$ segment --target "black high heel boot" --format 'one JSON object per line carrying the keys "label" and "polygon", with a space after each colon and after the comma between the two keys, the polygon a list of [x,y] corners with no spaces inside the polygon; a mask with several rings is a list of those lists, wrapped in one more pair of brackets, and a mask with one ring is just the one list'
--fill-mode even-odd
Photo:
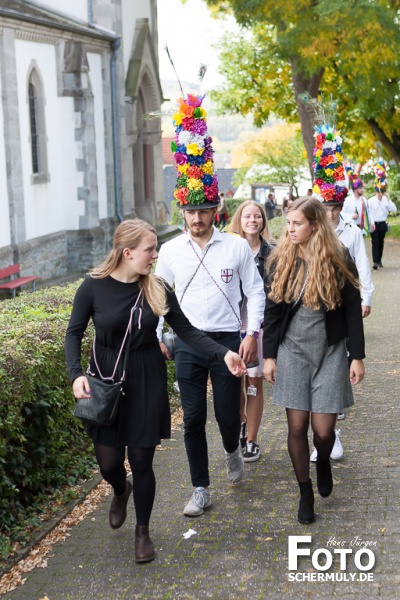
{"label": "black high heel boot", "polygon": [[316,468],[317,480],[317,485],[319,493],[322,497],[327,497],[331,494],[333,487],[333,481],[331,467],[330,459],[323,461],[319,460],[319,456],[317,456]]}
{"label": "black high heel boot", "polygon": [[307,482],[299,482],[300,494],[300,499],[298,513],[298,521],[302,524],[309,524],[313,523],[315,519],[314,508],[314,495],[312,487],[312,482],[310,478]]}

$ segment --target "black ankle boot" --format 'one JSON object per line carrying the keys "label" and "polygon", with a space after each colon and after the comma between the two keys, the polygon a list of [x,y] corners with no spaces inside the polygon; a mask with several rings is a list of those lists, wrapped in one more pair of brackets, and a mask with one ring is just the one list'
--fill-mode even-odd
{"label": "black ankle boot", "polygon": [[154,545],[149,535],[149,526],[137,525],[135,531],[135,560],[139,563],[152,561],[155,557]]}
{"label": "black ankle boot", "polygon": [[317,455],[316,469],[317,479],[317,485],[319,493],[323,497],[327,497],[331,494],[333,487],[333,481],[331,467],[330,458],[324,461],[320,461]]}
{"label": "black ankle boot", "polygon": [[126,488],[124,493],[118,496],[114,494],[111,504],[109,512],[109,524],[112,529],[117,529],[121,527],[124,523],[126,519],[127,513],[127,506],[132,489],[132,485],[130,481],[126,479]]}
{"label": "black ankle boot", "polygon": [[300,499],[298,513],[298,521],[303,524],[309,524],[313,523],[315,519],[314,510],[314,495],[312,487],[312,482],[310,478],[307,482],[299,482],[300,494],[301,494]]}

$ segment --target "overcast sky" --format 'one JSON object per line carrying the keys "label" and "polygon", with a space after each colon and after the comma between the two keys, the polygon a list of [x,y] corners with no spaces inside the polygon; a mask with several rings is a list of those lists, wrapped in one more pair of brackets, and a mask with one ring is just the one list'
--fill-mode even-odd
{"label": "overcast sky", "polygon": [[160,73],[161,79],[175,79],[175,74],[164,48],[167,45],[180,80],[198,84],[198,74],[201,64],[207,64],[207,71],[203,81],[204,92],[217,86],[220,81],[218,73],[218,58],[217,51],[211,46],[227,31],[234,31],[235,27],[233,19],[225,20],[217,20],[212,18],[204,0],[189,0],[184,4],[179,0],[158,0],[158,25],[159,47]]}

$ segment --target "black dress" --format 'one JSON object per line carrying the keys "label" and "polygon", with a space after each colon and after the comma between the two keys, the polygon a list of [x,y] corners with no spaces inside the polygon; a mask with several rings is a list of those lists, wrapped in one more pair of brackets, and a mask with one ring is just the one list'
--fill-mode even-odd
{"label": "black dress", "polygon": [[[147,303],[140,300],[138,306],[143,310],[134,312],[133,328],[124,391],[115,423],[110,427],[88,426],[87,431],[94,442],[114,447],[152,447],[170,437],[170,410],[167,389],[167,370],[156,333],[158,318]],[[130,312],[136,301],[140,290],[138,283],[124,283],[110,277],[99,279],[87,277],[77,291],[66,335],[65,348],[68,369],[71,381],[84,374],[81,363],[81,341],[90,319],[93,318],[96,334],[96,360],[103,377],[111,376],[129,320]],[[164,318],[184,342],[217,359],[223,360],[227,349],[205,335],[192,326],[181,310],[175,295],[166,283],[168,311]],[[124,354],[122,355],[114,381],[121,379]],[[90,371],[98,376],[98,372],[92,355],[90,362]]]}

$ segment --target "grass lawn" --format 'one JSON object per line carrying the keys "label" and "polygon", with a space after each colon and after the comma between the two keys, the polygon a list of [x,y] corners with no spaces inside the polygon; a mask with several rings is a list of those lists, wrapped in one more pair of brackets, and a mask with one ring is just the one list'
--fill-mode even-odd
{"label": "grass lawn", "polygon": [[390,226],[390,230],[387,234],[387,237],[400,239],[400,215],[395,215],[397,216],[390,216],[389,215],[388,222]]}

